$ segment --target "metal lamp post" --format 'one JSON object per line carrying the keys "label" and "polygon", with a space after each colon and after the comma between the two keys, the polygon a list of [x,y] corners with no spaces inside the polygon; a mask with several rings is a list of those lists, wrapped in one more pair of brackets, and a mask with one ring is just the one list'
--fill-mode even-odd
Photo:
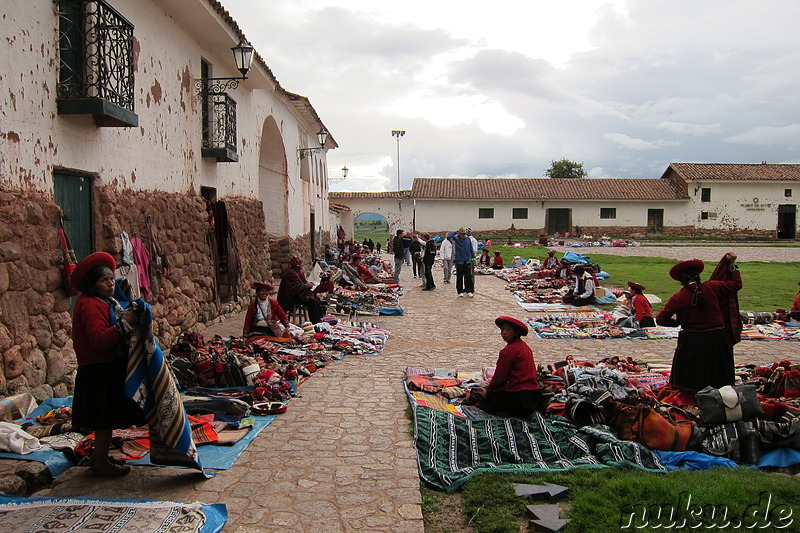
{"label": "metal lamp post", "polygon": [[398,193],[401,189],[400,184],[400,172],[399,149],[399,144],[400,138],[404,136],[406,130],[392,130],[391,134],[396,138],[397,144],[397,187]]}

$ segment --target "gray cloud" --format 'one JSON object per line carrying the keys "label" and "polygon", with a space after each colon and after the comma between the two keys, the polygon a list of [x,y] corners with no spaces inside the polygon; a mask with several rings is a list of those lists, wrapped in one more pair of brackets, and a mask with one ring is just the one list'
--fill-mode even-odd
{"label": "gray cloud", "polygon": [[[470,39],[454,37],[447,28],[424,28],[411,21],[389,24],[374,20],[371,15],[338,7],[293,12],[281,2],[252,3],[239,0],[233,14],[286,89],[307,95],[341,146],[327,156],[332,169],[356,161],[385,161],[396,157],[392,128],[408,130],[401,142],[401,171],[404,187],[410,186],[412,176],[497,175],[542,176],[550,161],[566,157],[581,162],[596,176],[658,177],[671,161],[722,162],[795,161],[800,130],[800,92],[796,73],[800,70],[800,36],[795,27],[800,17],[800,3],[793,0],[754,2],[750,0],[630,0],[626,13],[604,6],[589,36],[595,48],[574,55],[566,65],[551,65],[538,52],[487,48],[482,34]],[[524,126],[489,134],[481,125],[477,107],[501,110]],[[395,163],[375,171],[373,186],[393,188],[396,181]],[[448,125],[438,114],[445,105],[453,106],[454,122]],[[432,105],[430,110],[405,110],[405,101]],[[487,25],[499,24],[501,17],[486,20]],[[240,16],[259,10],[260,16]]]}

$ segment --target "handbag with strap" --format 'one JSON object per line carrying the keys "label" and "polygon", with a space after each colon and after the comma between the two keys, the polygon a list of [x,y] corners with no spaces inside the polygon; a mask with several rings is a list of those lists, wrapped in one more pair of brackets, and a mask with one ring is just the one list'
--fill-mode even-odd
{"label": "handbag with strap", "polygon": [[611,421],[610,425],[616,430],[620,439],[638,442],[654,450],[667,451],[686,451],[694,430],[694,425],[689,414],[676,407],[657,403],[649,400],[644,402],[631,405],[617,402],[618,412]]}
{"label": "handbag with strap", "polygon": [[718,424],[761,417],[765,414],[757,397],[755,385],[749,385],[725,386],[718,389],[708,386],[698,392],[696,398],[702,421],[707,424]]}

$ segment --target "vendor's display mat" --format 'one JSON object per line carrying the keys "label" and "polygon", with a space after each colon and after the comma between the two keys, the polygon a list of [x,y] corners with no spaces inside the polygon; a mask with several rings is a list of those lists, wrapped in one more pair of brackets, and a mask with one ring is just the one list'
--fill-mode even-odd
{"label": "vendor's display mat", "polygon": [[474,475],[486,472],[520,474],[528,474],[546,471],[566,471],[578,468],[602,468],[606,467],[635,468],[652,472],[666,472],[665,468],[649,449],[633,441],[621,441],[606,426],[590,426],[579,428],[567,420],[548,418],[536,413],[528,420],[495,418],[471,419],[440,410],[414,405],[414,438],[420,475],[425,482],[441,490],[452,491],[464,484]]}
{"label": "vendor's display mat", "polygon": [[187,533],[214,533],[220,531],[227,520],[227,512],[224,504],[206,505],[199,503],[185,503],[146,501],[102,500],[75,498],[23,498],[0,495],[0,530],[7,533],[38,532],[61,533],[84,531],[91,531]]}

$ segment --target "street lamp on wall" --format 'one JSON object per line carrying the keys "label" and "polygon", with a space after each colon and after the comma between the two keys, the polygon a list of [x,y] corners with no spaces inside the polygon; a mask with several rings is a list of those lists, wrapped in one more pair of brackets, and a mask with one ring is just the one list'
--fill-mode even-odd
{"label": "street lamp on wall", "polygon": [[251,68],[254,55],[254,49],[250,43],[242,38],[237,45],[231,48],[237,68],[243,76],[239,77],[203,78],[195,81],[195,88],[197,96],[201,96],[207,94],[221,94],[238,87],[239,81],[247,79],[247,74]]}
{"label": "street lamp on wall", "polygon": [[325,146],[329,132],[322,126],[317,135],[317,139],[320,146],[311,148],[298,148],[298,155],[300,159],[306,158],[306,155],[315,153],[323,150]]}
{"label": "street lamp on wall", "polygon": [[399,144],[400,138],[406,134],[405,130],[392,130],[391,134],[396,138],[397,144],[397,190],[399,191],[401,190],[400,181],[400,175]]}
{"label": "street lamp on wall", "polygon": [[329,177],[328,181],[333,183],[343,181],[347,176],[349,171],[348,167],[344,166],[343,166],[341,170],[341,177]]}

